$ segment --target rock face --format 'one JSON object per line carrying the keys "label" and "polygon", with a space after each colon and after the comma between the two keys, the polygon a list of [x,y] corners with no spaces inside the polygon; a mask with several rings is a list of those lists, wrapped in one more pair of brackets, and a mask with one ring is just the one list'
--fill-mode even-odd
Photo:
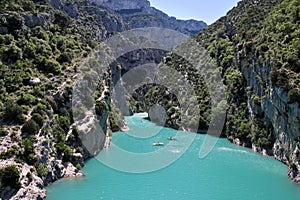
{"label": "rock face", "polygon": [[102,5],[113,10],[119,11],[122,10],[127,10],[142,9],[146,9],[150,7],[150,2],[146,0],[109,0],[93,0],[91,1],[97,4]]}
{"label": "rock face", "polygon": [[208,26],[204,21],[189,20],[179,20],[174,17],[170,17],[166,14],[159,10],[155,8],[150,6],[150,2],[147,0],[90,0],[95,4],[103,6],[115,11],[122,16],[125,22],[128,23],[130,29],[131,28],[156,27],[172,29],[188,35],[192,35],[197,33]]}
{"label": "rock face", "polygon": [[[299,144],[297,140],[300,136],[300,111],[298,103],[289,103],[287,92],[275,86],[271,81],[269,77],[271,70],[271,65],[269,61],[267,61],[262,65],[257,65],[254,69],[244,68],[243,74],[247,82],[247,86],[252,88],[254,93],[261,99],[261,104],[254,104],[250,107],[257,119],[266,124],[270,124],[273,128],[274,136],[277,138],[274,144],[272,153],[276,159],[290,166],[288,176],[300,185],[300,176],[299,171],[300,167],[299,156]],[[249,96],[247,97],[250,99],[253,97]],[[252,62],[255,62],[255,57]],[[262,115],[266,117],[261,118]]]}
{"label": "rock face", "polygon": [[65,12],[70,16],[74,18],[78,16],[78,4],[73,2],[74,3],[69,3],[65,4],[64,5],[63,0],[49,0],[50,5],[55,8],[59,10],[61,10]]}
{"label": "rock face", "polygon": [[25,25],[31,28],[38,26],[42,26],[44,25],[47,20],[48,22],[48,20],[50,16],[47,14],[39,14],[35,16],[36,15],[28,14],[23,14],[25,13],[21,14],[21,15],[24,19],[25,21]]}
{"label": "rock face", "polygon": [[[276,55],[262,57],[266,52],[275,51],[281,51],[284,47],[276,44],[275,39],[272,41],[263,41],[257,42],[252,40],[259,40],[260,35],[255,35],[255,31],[261,34],[260,30],[269,26],[270,18],[279,13],[279,8],[284,8],[287,4],[293,9],[292,1],[278,0],[275,1],[269,0],[263,1],[240,1],[237,7],[233,9],[224,17],[219,20],[203,32],[199,34],[199,41],[207,39],[204,45],[211,49],[213,45],[207,45],[210,39],[220,45],[226,46],[231,53],[222,52],[224,57],[231,55],[233,62],[225,67],[220,64],[223,68],[227,85],[230,90],[228,97],[230,103],[227,116],[226,136],[232,141],[237,144],[253,148],[254,150],[263,154],[272,155],[278,160],[288,165],[289,169],[288,176],[299,185],[300,183],[300,108],[298,103],[291,100],[288,91],[290,92],[292,88],[299,90],[293,86],[292,74],[296,73],[298,75],[300,71],[294,71],[293,67],[298,66],[295,64],[291,64],[286,68],[283,67]],[[284,76],[281,80],[287,81],[287,86],[282,84],[278,84],[276,72],[277,68],[284,71]],[[273,32],[272,38],[278,37],[278,41],[288,43],[287,36],[279,36],[279,31],[277,32],[271,28]],[[277,22],[277,25],[287,23],[293,24],[297,23],[287,18],[285,20]],[[246,22],[259,18],[259,13],[263,16],[252,25]],[[220,53],[216,48],[212,55],[216,55]],[[218,56],[217,62],[223,63],[222,58]],[[234,75],[237,81],[230,80]],[[213,33],[217,39],[210,37]],[[224,30],[217,33],[214,30]],[[238,120],[244,120],[243,125]],[[269,50],[262,48],[267,46]],[[245,36],[248,30],[249,35]],[[242,132],[243,128],[247,131]],[[300,31],[296,27],[295,30]],[[234,83],[233,87],[230,83]],[[248,127],[244,126],[247,123]]]}

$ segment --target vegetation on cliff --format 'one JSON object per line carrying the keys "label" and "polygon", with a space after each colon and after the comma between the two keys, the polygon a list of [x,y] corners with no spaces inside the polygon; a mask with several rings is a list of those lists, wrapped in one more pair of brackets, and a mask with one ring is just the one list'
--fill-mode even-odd
{"label": "vegetation on cliff", "polygon": [[[101,7],[91,5],[88,0],[2,0],[0,10],[0,141],[4,143],[1,147],[0,161],[8,161],[0,171],[0,194],[6,197],[12,187],[15,191],[24,186],[20,182],[21,177],[28,187],[33,180],[47,184],[65,175],[62,169],[71,164],[76,174],[83,164],[83,159],[89,156],[79,140],[80,131],[75,128],[72,109],[72,86],[82,61],[101,40],[126,29],[122,17]],[[291,178],[299,177],[300,165],[300,138],[298,126],[300,119],[297,113],[291,121],[287,115],[285,125],[290,132],[281,131],[277,126],[282,121],[271,119],[268,115],[281,116],[291,112],[292,108],[299,109],[300,97],[300,25],[300,6],[298,0],[243,0],[224,17],[194,37],[206,50],[217,66],[216,70],[209,72],[205,80],[202,75],[192,64],[175,53],[168,53],[159,67],[167,66],[175,70],[193,86],[195,93],[195,99],[189,99],[184,90],[179,92],[184,99],[179,99],[166,86],[154,85],[146,85],[136,90],[129,102],[132,112],[145,111],[157,103],[166,109],[166,125],[175,128],[181,123],[180,116],[189,115],[188,126],[197,126],[199,132],[207,130],[213,113],[217,111],[227,112],[224,134],[228,139],[249,147],[253,145],[272,153],[272,147],[279,159],[289,164]],[[108,134],[124,125],[117,106],[110,104],[110,85],[114,83],[113,76],[129,69],[125,68],[116,70],[112,67],[104,72],[106,78],[98,85],[96,93],[87,98],[96,100],[95,112],[101,118],[100,123]],[[226,96],[228,108],[222,100],[213,108],[207,82],[213,81],[220,72],[227,88]],[[137,15],[130,17],[132,13],[123,10],[124,19],[138,26],[149,23],[149,14]],[[196,100],[199,109],[180,111],[180,101]],[[282,113],[277,106],[273,113],[266,110],[276,103],[287,110]],[[179,84],[179,80],[168,79],[171,85]],[[283,136],[287,141],[280,140],[278,132],[282,132]],[[202,51],[198,48],[192,56],[196,56]],[[157,16],[151,16],[153,23],[157,22]],[[163,59],[152,52],[156,60]],[[278,153],[274,147],[274,142],[278,147]],[[94,59],[87,59],[93,65]],[[57,174],[47,169],[56,170]],[[86,78],[92,78],[90,73]],[[25,171],[27,176],[21,176]],[[24,163],[24,168],[19,164]],[[108,124],[110,129],[106,130]],[[287,124],[292,124],[290,128]]]}
{"label": "vegetation on cliff", "polygon": [[[91,6],[88,0],[69,1],[49,0],[3,0],[0,6],[0,125],[0,135],[1,147],[0,160],[4,167],[10,163],[14,167],[3,168],[1,173],[0,197],[7,198],[11,195],[15,195],[20,187],[27,187],[32,180],[39,181],[38,177],[42,179],[43,185],[62,177],[66,173],[62,169],[67,167],[71,162],[73,172],[68,172],[76,174],[83,165],[83,159],[89,156],[82,145],[77,130],[74,125],[72,107],[72,89],[75,76],[81,63],[92,49],[102,40],[114,32],[123,30],[122,20],[114,14],[102,8]],[[20,175],[28,170],[27,166],[31,169],[26,177]],[[22,183],[26,180],[30,182],[26,185],[20,184],[21,178]],[[30,198],[37,198],[44,197],[42,191],[39,197],[34,196]],[[7,186],[12,186],[16,192],[12,192]],[[17,194],[19,199],[26,194]],[[10,180],[7,173],[12,173]],[[23,169],[19,163],[24,163]],[[96,27],[95,22],[100,22]],[[110,121],[114,120],[112,115]]]}
{"label": "vegetation on cliff", "polygon": [[[216,64],[221,73],[224,83],[227,87],[226,96],[228,107],[223,107],[227,112],[224,134],[229,140],[241,145],[254,148],[259,151],[272,155],[289,165],[291,171],[289,175],[296,181],[295,177],[299,176],[300,167],[299,162],[299,114],[300,86],[299,82],[300,32],[299,25],[300,5],[298,0],[261,0],[257,1],[240,1],[237,7],[228,12],[225,16],[194,37],[207,51]],[[164,63],[187,76],[194,86],[198,98],[200,117],[198,131],[208,128],[212,110],[209,91],[200,74],[190,71],[190,64],[181,57],[173,53],[167,56]],[[135,101],[131,101],[132,108],[146,110],[150,106],[158,103],[167,110],[167,126],[175,127],[179,124],[178,117],[183,114],[176,110],[178,106],[176,99],[166,95],[168,91],[159,86],[150,87],[146,86],[134,96]],[[195,50],[194,55],[200,52]]]}

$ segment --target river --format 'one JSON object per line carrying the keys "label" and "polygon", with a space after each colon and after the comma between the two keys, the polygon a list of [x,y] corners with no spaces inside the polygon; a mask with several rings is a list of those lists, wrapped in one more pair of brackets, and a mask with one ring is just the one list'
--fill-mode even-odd
{"label": "river", "polygon": [[[113,145],[108,149],[103,150],[97,157],[87,161],[83,171],[86,176],[79,178],[59,180],[47,188],[47,200],[72,200],[119,199],[123,200],[144,199],[165,199],[214,200],[240,199],[247,200],[278,200],[276,199],[300,200],[300,187],[293,183],[287,176],[287,167],[271,157],[265,157],[246,148],[235,146],[225,139],[219,139],[212,151],[204,158],[199,159],[199,150],[204,139],[205,135],[186,133],[158,126],[144,119],[145,114],[136,114],[125,118],[130,130],[126,133],[113,133]],[[129,155],[138,156],[142,155],[149,156],[146,160],[139,162],[135,160],[127,162],[127,157],[120,153],[120,149]],[[153,146],[152,144],[158,141],[163,142],[165,146]],[[183,142],[188,137],[187,141],[192,141],[190,146]],[[176,137],[174,141],[167,140],[169,136]],[[168,153],[162,153],[165,149]],[[145,173],[141,169],[146,169]]]}

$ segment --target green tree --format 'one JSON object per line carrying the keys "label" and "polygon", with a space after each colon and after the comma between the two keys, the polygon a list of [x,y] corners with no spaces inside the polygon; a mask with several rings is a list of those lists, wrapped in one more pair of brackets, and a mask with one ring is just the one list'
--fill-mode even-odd
{"label": "green tree", "polygon": [[22,108],[17,104],[9,100],[9,101],[4,104],[5,109],[4,110],[4,116],[3,116],[6,121],[14,121],[20,123],[24,123],[25,119],[22,113]]}
{"label": "green tree", "polygon": [[288,93],[288,99],[290,103],[292,103],[296,102],[300,103],[300,94],[298,89],[294,88],[295,89],[291,89]]}
{"label": "green tree", "polygon": [[22,128],[22,134],[37,134],[39,130],[39,125],[32,119],[28,120],[30,121],[25,122],[25,123]]}
{"label": "green tree", "polygon": [[0,137],[5,136],[9,133],[4,129],[4,128],[0,126]]}
{"label": "green tree", "polygon": [[38,159],[35,154],[34,145],[34,139],[32,136],[30,139],[26,138],[26,139],[22,141],[22,145],[24,149],[24,151],[23,156],[25,160],[28,164],[33,165],[37,160]]}
{"label": "green tree", "polygon": [[46,166],[44,165],[46,164],[40,163],[37,168],[36,171],[37,169],[37,173],[40,178],[45,178],[47,176],[48,172],[48,170]]}
{"label": "green tree", "polygon": [[30,94],[22,93],[20,99],[16,102],[20,105],[33,105],[37,103],[37,99],[32,95]]}
{"label": "green tree", "polygon": [[37,123],[40,129],[43,125],[43,118],[39,113],[35,113],[33,114],[31,119]]}
{"label": "green tree", "polygon": [[[20,176],[20,174],[16,166],[12,165],[13,166],[8,166],[4,168],[0,169],[0,186],[5,186],[9,186],[13,188],[18,189],[21,187],[21,184],[19,180]],[[2,185],[1,184],[2,182]]]}
{"label": "green tree", "polygon": [[7,19],[7,23],[6,27],[7,26],[9,31],[12,32],[12,31],[21,29],[24,25],[25,23],[24,18],[18,13],[14,13],[16,12],[12,13],[11,13]]}

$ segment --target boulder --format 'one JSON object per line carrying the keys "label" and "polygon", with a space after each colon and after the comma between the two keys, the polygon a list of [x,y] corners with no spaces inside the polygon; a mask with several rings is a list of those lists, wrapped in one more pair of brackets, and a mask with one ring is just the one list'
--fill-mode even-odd
{"label": "boulder", "polygon": [[32,77],[29,81],[30,85],[38,85],[42,82],[41,81],[40,79],[36,77]]}

